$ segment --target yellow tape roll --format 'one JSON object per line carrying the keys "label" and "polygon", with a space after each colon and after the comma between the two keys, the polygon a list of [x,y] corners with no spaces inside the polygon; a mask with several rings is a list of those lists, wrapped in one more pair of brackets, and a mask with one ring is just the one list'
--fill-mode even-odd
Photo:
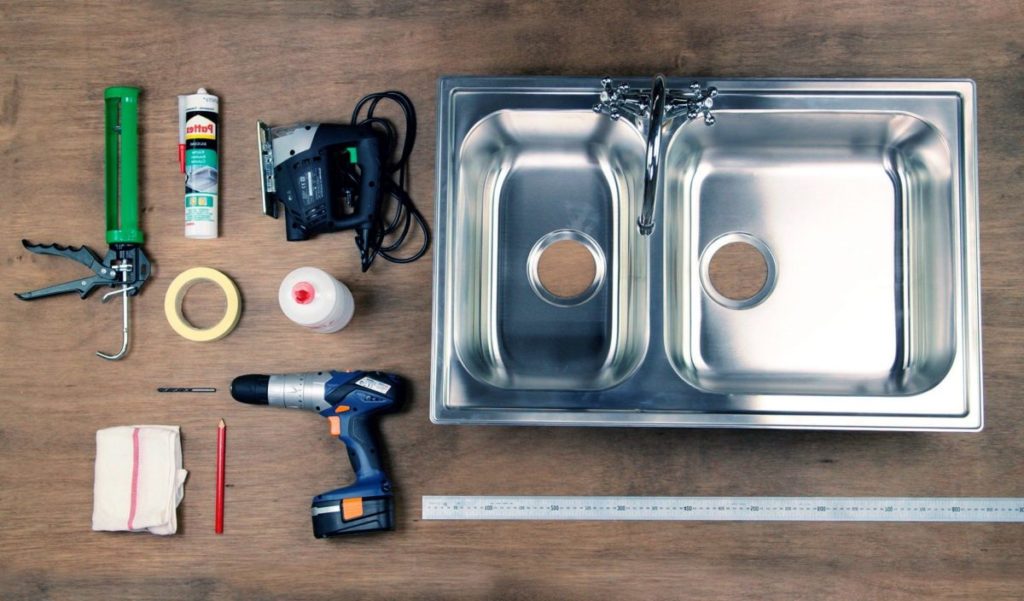
{"label": "yellow tape roll", "polygon": [[[198,342],[216,341],[229,334],[236,326],[241,314],[241,299],[239,291],[235,283],[223,273],[214,269],[205,267],[196,267],[179,274],[172,282],[166,293],[164,307],[167,320],[172,329],[187,340]],[[227,308],[224,317],[214,326],[204,329],[196,328],[185,319],[182,310],[183,300],[190,287],[201,281],[210,281],[219,287],[225,295]]]}

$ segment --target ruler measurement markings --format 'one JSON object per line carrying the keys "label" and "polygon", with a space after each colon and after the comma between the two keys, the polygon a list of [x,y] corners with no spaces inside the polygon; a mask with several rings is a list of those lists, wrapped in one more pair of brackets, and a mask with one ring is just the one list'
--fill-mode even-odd
{"label": "ruler measurement markings", "polygon": [[628,520],[701,521],[906,521],[929,522],[1024,522],[1024,498],[835,497],[562,497],[424,496],[423,501],[423,518],[429,520]]}

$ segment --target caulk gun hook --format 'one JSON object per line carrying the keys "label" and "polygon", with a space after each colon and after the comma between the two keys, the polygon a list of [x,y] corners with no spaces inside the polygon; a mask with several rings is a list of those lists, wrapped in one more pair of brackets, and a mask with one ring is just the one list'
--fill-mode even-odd
{"label": "caulk gun hook", "polygon": [[101,300],[104,304],[109,298],[115,295],[121,295],[123,299],[122,304],[123,308],[122,313],[122,345],[120,350],[116,354],[110,355],[96,350],[96,355],[104,359],[112,361],[120,359],[126,355],[128,349],[130,336],[129,333],[129,293],[134,290],[137,286],[122,286],[120,289],[106,293]]}

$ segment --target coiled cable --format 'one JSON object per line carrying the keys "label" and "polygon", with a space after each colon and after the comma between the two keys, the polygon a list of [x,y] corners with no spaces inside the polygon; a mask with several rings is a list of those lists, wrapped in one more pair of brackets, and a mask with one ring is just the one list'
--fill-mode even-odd
{"label": "coiled cable", "polygon": [[[382,149],[381,207],[375,212],[376,218],[366,239],[357,233],[356,243],[360,251],[362,272],[366,272],[378,255],[391,263],[411,263],[425,255],[431,243],[431,235],[429,226],[408,193],[408,163],[415,142],[416,132],[416,112],[411,100],[404,93],[392,90],[366,95],[355,105],[350,122],[354,124],[373,126],[381,135]],[[395,158],[399,140],[399,133],[394,124],[386,118],[374,116],[379,104],[384,100],[392,101],[401,109],[405,119],[404,136],[401,151]],[[400,256],[395,253],[407,242],[414,222],[423,235],[420,248],[412,255]],[[361,116],[365,107],[365,117]]]}

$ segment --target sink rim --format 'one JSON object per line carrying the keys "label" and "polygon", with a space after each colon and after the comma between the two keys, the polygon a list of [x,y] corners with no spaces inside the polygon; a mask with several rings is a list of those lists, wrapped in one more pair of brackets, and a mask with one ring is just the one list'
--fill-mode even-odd
{"label": "sink rim", "polygon": [[[695,427],[817,429],[975,431],[983,428],[983,393],[981,377],[980,273],[979,269],[976,110],[975,82],[967,79],[725,79],[698,79],[702,84],[717,86],[725,96],[824,94],[857,97],[865,94],[907,99],[919,95],[952,96],[957,99],[959,179],[953,183],[957,190],[957,276],[963,285],[954,304],[957,315],[956,356],[952,370],[962,375],[950,391],[949,376],[935,389],[917,396],[940,394],[957,396],[964,410],[959,414],[937,414],[926,407],[915,407],[900,414],[852,415],[813,411],[814,402],[834,398],[827,396],[808,396],[795,399],[798,413],[780,414],[727,411],[650,411],[610,409],[574,411],[536,407],[510,409],[507,405],[490,408],[460,404],[459,395],[464,393],[454,366],[445,363],[453,358],[442,309],[451,293],[447,284],[447,238],[449,179],[451,175],[450,150],[455,141],[452,125],[454,96],[463,93],[523,93],[595,96],[599,87],[597,78],[561,77],[456,77],[439,79],[437,170],[435,217],[438,253],[434,262],[432,371],[430,420],[437,423]],[[770,395],[730,395],[754,408]],[[671,78],[670,87],[687,85],[692,78]],[[863,399],[872,407],[881,408],[885,397]],[[648,78],[625,78],[629,84],[643,87]]]}

